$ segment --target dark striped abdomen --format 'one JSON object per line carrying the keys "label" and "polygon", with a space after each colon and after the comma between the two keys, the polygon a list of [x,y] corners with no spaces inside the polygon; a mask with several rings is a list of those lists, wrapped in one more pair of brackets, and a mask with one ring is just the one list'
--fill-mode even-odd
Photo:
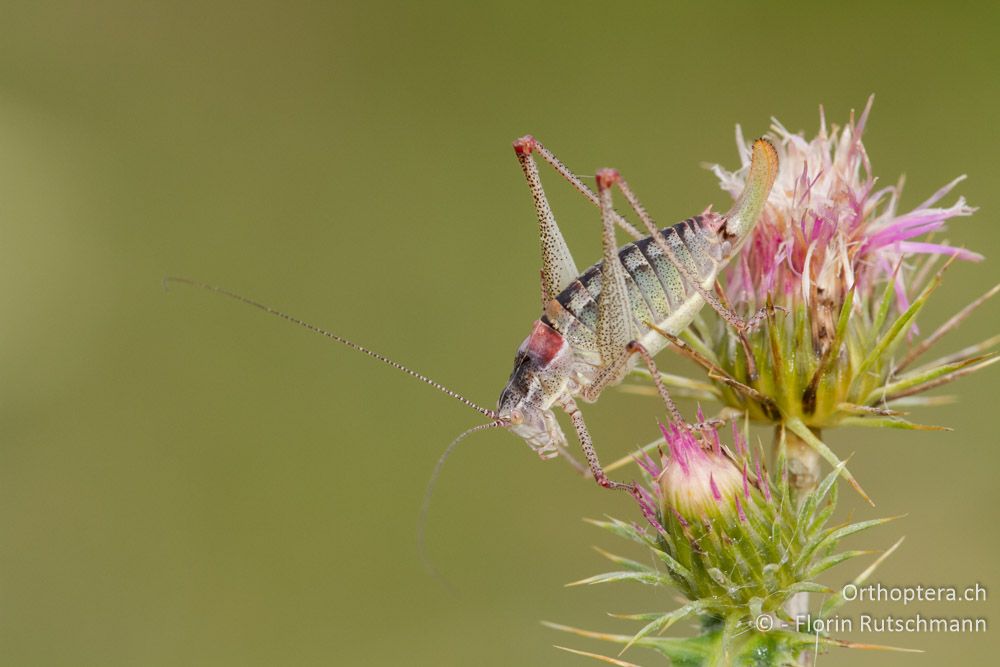
{"label": "dark striped abdomen", "polygon": [[[644,329],[644,322],[662,322],[692,295],[695,291],[673,263],[661,250],[651,236],[620,247],[617,260],[624,266],[631,305],[636,322]],[[543,320],[565,335],[574,346],[586,349],[596,349],[597,300],[601,292],[601,261],[589,268],[575,281],[565,288],[547,308]],[[675,258],[686,266],[692,274],[706,279],[717,270],[718,261],[713,258],[712,248],[714,239],[707,235],[712,233],[703,226],[704,216],[697,216],[660,230]]]}

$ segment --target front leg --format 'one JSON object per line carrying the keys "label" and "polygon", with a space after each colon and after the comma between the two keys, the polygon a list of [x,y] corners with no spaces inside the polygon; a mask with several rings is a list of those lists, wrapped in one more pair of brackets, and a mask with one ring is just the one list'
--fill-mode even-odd
{"label": "front leg", "polygon": [[574,400],[570,396],[563,404],[564,409],[571,420],[576,431],[589,466],[591,473],[598,484],[604,488],[627,491],[633,495],[638,493],[635,484],[629,483],[617,482],[609,479],[602,468],[590,435],[583,418],[582,414]]}
{"label": "front leg", "polygon": [[677,406],[663,382],[652,356],[644,346],[637,340],[631,340],[614,360],[606,366],[599,368],[593,382],[582,389],[580,394],[583,399],[590,402],[596,399],[604,388],[610,384],[615,378],[626,375],[633,356],[637,354],[642,358],[650,373],[656,388],[667,409],[673,423],[686,424]]}
{"label": "front leg", "polygon": [[600,367],[593,383],[583,388],[580,393],[581,397],[588,401],[593,401],[610,382],[614,378],[627,373],[627,369],[633,355],[638,354],[646,366],[657,390],[666,407],[672,422],[679,424],[692,431],[712,430],[723,424],[722,420],[714,418],[693,424],[689,424],[685,421],[662,379],[652,356],[646,348],[637,340],[631,340],[618,358],[606,367]]}
{"label": "front leg", "polygon": [[[615,224],[610,188],[617,177],[617,171],[606,169],[597,172],[597,185],[602,217],[602,237],[603,259],[601,269],[601,291],[598,298],[597,341],[601,360],[596,379],[581,392],[585,400],[594,400],[606,386],[620,381],[626,369],[630,355],[628,351],[629,342],[632,338],[633,318],[623,266],[618,257],[615,236]],[[634,484],[618,482],[609,479],[601,467],[593,442],[580,411],[572,397],[568,398],[561,404],[573,423],[592,474],[600,486],[611,489],[624,490],[637,497],[639,492]]]}

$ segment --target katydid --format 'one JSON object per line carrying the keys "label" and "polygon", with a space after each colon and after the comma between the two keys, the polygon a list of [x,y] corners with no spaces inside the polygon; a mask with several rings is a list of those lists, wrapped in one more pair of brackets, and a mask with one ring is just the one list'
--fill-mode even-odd
{"label": "katydid", "polygon": [[[469,429],[454,441],[448,451],[468,434],[490,428],[508,428],[544,459],[562,454],[582,471],[588,470],[602,487],[635,491],[633,485],[609,480],[603,471],[576,399],[595,402],[605,388],[619,383],[641,358],[648,367],[672,418],[683,422],[657,371],[652,357],[669,343],[663,332],[678,336],[707,302],[742,333],[760,321],[761,312],[744,321],[727,309],[711,291],[721,270],[738,252],[759,219],[777,174],[778,156],[772,144],[761,138],[754,143],[745,190],[726,214],[704,213],[659,230],[617,170],[605,169],[597,171],[595,193],[532,136],[516,139],[514,149],[532,193],[539,225],[542,256],[541,274],[543,313],[516,353],[514,368],[494,410],[484,408],[431,379],[361,345],[231,291],[183,278],[165,279],[198,286],[246,303],[362,352],[432,386],[490,418],[490,422]],[[577,268],[543,191],[535,156],[542,158],[601,210],[603,259],[581,273]],[[565,435],[555,417],[556,408],[568,413],[588,462],[586,469],[567,453]],[[644,235],[613,209],[612,192],[616,187],[644,226]],[[620,226],[636,240],[618,248],[615,229]]]}

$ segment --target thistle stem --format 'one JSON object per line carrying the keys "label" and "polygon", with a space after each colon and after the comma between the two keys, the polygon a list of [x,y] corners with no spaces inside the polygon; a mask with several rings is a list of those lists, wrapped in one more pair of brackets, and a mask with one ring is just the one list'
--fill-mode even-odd
{"label": "thistle stem", "polygon": [[[798,436],[785,428],[785,440],[789,486],[797,506],[801,505],[807,496],[815,490],[820,480],[820,457],[818,452]],[[780,432],[784,427],[780,425],[776,427],[774,447],[778,447]],[[821,433],[819,429],[809,428],[817,437],[821,439]]]}
{"label": "thistle stem", "polygon": [[[818,453],[797,435],[786,429],[781,424],[775,427],[774,447],[776,455],[783,433],[785,441],[785,450],[789,489],[797,507],[801,506],[810,493],[814,492],[820,480],[820,458]],[[809,593],[799,592],[792,596],[785,605],[787,611],[792,618],[803,617],[809,613]],[[811,665],[812,654],[806,652],[799,656],[799,665]],[[817,437],[821,437],[820,429],[810,429]]]}

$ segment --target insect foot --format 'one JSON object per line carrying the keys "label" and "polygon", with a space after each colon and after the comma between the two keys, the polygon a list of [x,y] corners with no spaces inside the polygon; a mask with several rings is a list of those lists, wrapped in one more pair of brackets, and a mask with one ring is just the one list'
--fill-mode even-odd
{"label": "insect foot", "polygon": [[769,315],[774,315],[775,311],[785,313],[789,312],[787,308],[770,304],[760,308],[749,318],[740,324],[739,331],[745,335],[753,333],[759,329]]}
{"label": "insect foot", "polygon": [[621,178],[620,172],[618,170],[610,168],[601,168],[596,173],[597,186],[599,190],[605,190],[609,189],[615,184],[619,182]]}
{"label": "insect foot", "polygon": [[529,134],[516,139],[513,143],[514,152],[518,155],[529,155],[537,148],[537,141],[533,136]]}

